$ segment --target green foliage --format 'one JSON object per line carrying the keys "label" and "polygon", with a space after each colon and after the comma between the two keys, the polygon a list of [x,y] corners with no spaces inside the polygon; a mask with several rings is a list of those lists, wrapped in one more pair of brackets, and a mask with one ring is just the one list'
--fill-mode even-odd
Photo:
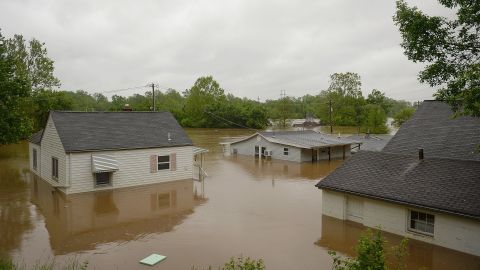
{"label": "green foliage", "polygon": [[[351,258],[339,256],[333,251],[328,251],[333,260],[333,270],[387,270],[386,256],[388,255],[384,247],[386,242],[383,238],[380,230],[371,231],[369,228],[366,233],[361,236],[356,247],[357,257]],[[400,270],[405,269],[405,260],[408,255],[407,251],[408,245],[408,239],[403,239],[399,246],[393,248],[393,254],[396,258],[394,265],[395,269]]]}
{"label": "green foliage", "polygon": [[29,101],[29,105],[27,109],[31,118],[33,122],[33,129],[36,130],[42,129],[45,125],[48,119],[49,112],[52,110],[72,110],[73,106],[73,100],[69,97],[65,91],[43,90],[39,90],[31,94]]}
{"label": "green foliage", "polygon": [[385,113],[382,107],[378,105],[375,105],[369,104],[365,106],[366,116],[367,116],[365,122],[364,126],[367,130],[368,133],[381,134],[383,134],[388,133],[388,129],[386,125],[387,118]]}
{"label": "green foliage", "polygon": [[15,76],[27,80],[31,89],[35,90],[44,89],[49,89],[60,86],[60,80],[53,75],[54,67],[54,62],[47,55],[47,50],[44,46],[45,44],[35,39],[31,39],[28,44],[22,35],[14,35],[14,37],[6,41],[7,53],[14,60],[15,66]]}
{"label": "green foliage", "polygon": [[[265,266],[263,260],[261,259],[257,260],[246,257],[241,256],[236,258],[232,257],[229,261],[225,263],[223,267],[220,267],[217,269],[222,270],[265,270]],[[198,268],[194,266],[191,270],[197,270]],[[208,269],[210,270],[212,269],[211,265]]]}
{"label": "green foliage", "polygon": [[401,45],[404,49],[408,59],[417,62],[427,63],[426,67],[419,75],[419,80],[433,86],[440,86],[436,94],[436,98],[448,102],[457,113],[476,116],[480,116],[480,19],[480,1],[438,0],[442,5],[456,11],[456,18],[451,20],[444,17],[426,15],[415,7],[409,7],[404,0],[398,0],[396,14],[393,18],[400,31],[403,41]]}
{"label": "green foliage", "polygon": [[32,124],[27,114],[24,109],[24,103],[29,95],[30,89],[28,82],[24,76],[17,76],[15,72],[15,60],[8,52],[6,42],[0,31],[0,131],[0,145],[17,142],[19,140],[26,137],[30,134]]}
{"label": "green foliage", "polygon": [[405,122],[411,118],[415,112],[415,109],[412,107],[408,107],[403,109],[396,114],[395,113],[393,124],[398,127],[399,127]]}
{"label": "green foliage", "polygon": [[62,265],[57,264],[54,259],[52,259],[42,262],[37,262],[32,268],[28,268],[24,265],[15,262],[10,258],[0,257],[0,270],[25,270],[29,269],[34,270],[51,270],[55,269],[70,270],[86,270],[88,266],[88,261],[81,262],[75,257],[68,259],[66,263]]}

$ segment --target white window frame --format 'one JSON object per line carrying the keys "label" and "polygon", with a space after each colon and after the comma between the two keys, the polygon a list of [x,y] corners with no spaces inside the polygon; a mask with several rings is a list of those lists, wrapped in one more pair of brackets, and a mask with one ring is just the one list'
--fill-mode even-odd
{"label": "white window frame", "polygon": [[[170,170],[171,164],[170,155],[160,155],[158,156],[157,157],[157,171],[166,170]],[[168,168],[160,168],[160,165],[165,165],[163,164],[168,164]],[[168,161],[160,161],[160,158],[163,158],[166,157],[168,158]]]}
{"label": "white window frame", "polygon": [[52,164],[52,178],[56,181],[58,182],[58,158],[54,157],[51,158]]}
{"label": "white window frame", "polygon": [[283,149],[283,153],[285,156],[289,155],[289,148],[288,147],[284,147]]}
{"label": "white window frame", "polygon": [[[409,209],[408,211],[407,230],[411,232],[420,234],[433,237],[435,232],[435,215],[432,214],[427,212],[416,210]],[[425,230],[417,229],[419,228],[413,228],[412,225],[412,212],[418,213],[417,214],[418,218],[414,220],[416,221],[415,222],[422,224],[425,228]],[[433,229],[432,232],[427,231],[426,226],[431,225]],[[424,214],[425,216],[425,220],[419,220],[420,214]],[[433,222],[429,222],[428,216],[434,217],[433,218]]]}

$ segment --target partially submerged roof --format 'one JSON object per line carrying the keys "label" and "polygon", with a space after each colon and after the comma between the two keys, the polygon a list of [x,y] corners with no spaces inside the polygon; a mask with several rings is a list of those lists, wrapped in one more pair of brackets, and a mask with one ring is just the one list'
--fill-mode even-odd
{"label": "partially submerged roof", "polygon": [[42,129],[38,131],[31,136],[28,140],[30,142],[35,144],[40,145],[44,129]]}
{"label": "partially submerged roof", "polygon": [[[352,157],[316,185],[319,188],[333,190],[409,205],[480,219],[480,153],[476,150],[480,142],[480,118],[468,117],[462,117],[452,118],[452,112],[447,104],[437,101],[424,101],[411,120],[405,123],[381,152],[361,151]],[[419,160],[419,148],[423,148],[424,159]]]}
{"label": "partially submerged roof", "polygon": [[383,152],[361,151],[351,157],[341,166],[316,185],[319,188],[343,192],[408,205],[480,219],[480,161],[432,158],[418,159],[418,157],[393,154]]}
{"label": "partially submerged roof", "polygon": [[156,148],[178,146],[189,146],[193,143],[170,112],[79,112],[51,111],[51,116],[61,141],[66,152],[74,152],[129,149]]}
{"label": "partially submerged roof", "polygon": [[351,135],[346,138],[354,141],[361,142],[362,144],[360,148],[361,150],[376,151],[381,151],[390,140],[392,139],[393,135],[384,134],[380,135],[374,135],[370,134],[370,135],[363,134],[361,135]]}
{"label": "partially submerged roof", "polygon": [[432,157],[462,159],[480,161],[480,153],[477,148],[480,143],[480,118],[464,116],[453,118],[453,113],[448,105],[439,101],[424,101],[410,120],[403,124],[396,134],[384,148],[383,151],[390,153],[394,153],[408,155],[416,155],[419,147],[424,149],[426,158]]}
{"label": "partially submerged roof", "polygon": [[348,145],[353,144],[358,142],[352,140],[340,137],[337,137],[313,131],[314,130],[309,130],[305,131],[278,131],[262,132],[258,132],[252,135],[230,143],[233,144],[247,140],[255,136],[261,136],[270,142],[302,148],[309,149],[337,146]]}

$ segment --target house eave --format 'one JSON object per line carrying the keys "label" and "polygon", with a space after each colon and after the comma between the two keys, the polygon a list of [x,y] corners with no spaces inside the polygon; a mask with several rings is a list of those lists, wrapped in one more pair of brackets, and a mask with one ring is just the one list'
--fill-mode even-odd
{"label": "house eave", "polygon": [[117,151],[134,150],[149,149],[162,148],[181,147],[189,146],[193,146],[193,143],[189,144],[180,144],[165,146],[158,146],[146,147],[126,148],[114,148],[96,149],[92,149],[72,150],[67,150],[66,153],[84,153],[93,152],[112,151]]}
{"label": "house eave", "polygon": [[468,214],[450,211],[445,209],[437,208],[425,205],[417,204],[405,201],[397,200],[380,196],[376,196],[374,195],[357,192],[337,188],[321,186],[319,182],[316,186],[318,189],[322,189],[345,193],[362,197],[379,200],[403,205],[413,207],[420,208],[432,211],[439,212],[472,219],[480,220],[480,216],[476,216]]}

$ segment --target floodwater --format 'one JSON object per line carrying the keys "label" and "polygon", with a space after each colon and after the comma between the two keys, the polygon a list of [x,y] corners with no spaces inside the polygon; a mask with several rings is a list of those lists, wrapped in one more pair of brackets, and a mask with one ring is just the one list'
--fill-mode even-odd
{"label": "floodwater", "polygon": [[[358,224],[322,216],[322,193],[313,185],[340,165],[342,161],[297,164],[289,162],[257,160],[252,157],[224,157],[219,142],[227,138],[246,135],[252,132],[244,130],[191,129],[187,131],[196,145],[211,150],[206,156],[205,165],[208,176],[203,187],[199,182],[189,180],[172,182],[154,185],[66,196],[54,190],[42,180],[31,175],[28,170],[28,145],[24,143],[0,147],[0,255],[8,255],[28,265],[54,258],[58,263],[76,258],[80,261],[88,260],[90,269],[189,269],[193,266],[203,269],[212,266],[216,269],[231,257],[241,255],[264,259],[267,269],[331,269],[332,262],[327,250],[334,250],[344,254],[354,255],[353,247],[365,228]],[[409,249],[408,269],[480,269],[480,258],[412,240]],[[168,256],[166,260],[153,267],[140,265],[138,261],[154,252]],[[402,238],[386,233],[387,240],[395,245]]]}

